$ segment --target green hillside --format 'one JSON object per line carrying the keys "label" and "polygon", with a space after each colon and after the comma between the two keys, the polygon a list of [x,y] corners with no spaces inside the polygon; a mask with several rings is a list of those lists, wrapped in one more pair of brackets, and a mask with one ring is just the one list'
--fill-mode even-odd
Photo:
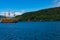
{"label": "green hillside", "polygon": [[21,15],[16,16],[15,18],[16,18],[20,21],[60,21],[60,7],[54,7],[56,8],[52,8],[40,10],[31,12],[28,12]]}

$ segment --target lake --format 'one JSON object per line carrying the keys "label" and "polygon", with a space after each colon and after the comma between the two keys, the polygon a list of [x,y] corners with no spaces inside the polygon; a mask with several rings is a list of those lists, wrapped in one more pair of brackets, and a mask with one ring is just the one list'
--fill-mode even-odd
{"label": "lake", "polygon": [[60,22],[19,22],[17,23],[0,23],[0,40],[60,40]]}

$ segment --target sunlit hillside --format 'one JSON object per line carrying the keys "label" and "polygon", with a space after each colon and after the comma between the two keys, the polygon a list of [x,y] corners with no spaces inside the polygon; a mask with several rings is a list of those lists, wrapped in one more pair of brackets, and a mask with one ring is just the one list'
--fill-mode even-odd
{"label": "sunlit hillside", "polygon": [[16,18],[20,21],[60,21],[60,7],[54,7],[56,8],[51,8],[40,10],[35,11],[31,12],[28,12],[21,15],[16,16]]}

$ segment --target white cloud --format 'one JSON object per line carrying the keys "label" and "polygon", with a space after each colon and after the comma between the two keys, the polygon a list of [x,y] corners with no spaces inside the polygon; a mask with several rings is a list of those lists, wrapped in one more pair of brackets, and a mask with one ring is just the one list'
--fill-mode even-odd
{"label": "white cloud", "polygon": [[54,5],[52,6],[56,7],[59,7],[60,5],[60,0],[55,0],[53,1]]}
{"label": "white cloud", "polygon": [[[0,12],[0,15],[5,16],[5,14],[6,14],[6,16],[8,17],[8,12]],[[13,17],[13,15],[12,12],[10,12],[10,16]],[[4,13],[6,13],[4,14]]]}
{"label": "white cloud", "polygon": [[21,13],[25,13],[27,11],[25,10],[21,10]]}
{"label": "white cloud", "polygon": [[[4,13],[6,13],[6,16],[9,17],[8,12],[0,12],[0,15],[4,16]],[[21,15],[25,12],[23,11],[21,12],[15,12],[16,17],[17,15]],[[10,17],[14,17],[14,13],[12,12],[10,12]]]}
{"label": "white cloud", "polygon": [[[27,11],[24,10],[20,10],[22,11],[15,11],[15,15],[18,16],[16,15],[21,15]],[[4,16],[4,13],[6,13],[6,16],[9,17],[8,12],[9,11],[5,12],[0,12],[0,15]],[[10,17],[14,17],[14,12],[10,12]]]}
{"label": "white cloud", "polygon": [[15,12],[16,15],[22,15],[24,13],[19,12]]}

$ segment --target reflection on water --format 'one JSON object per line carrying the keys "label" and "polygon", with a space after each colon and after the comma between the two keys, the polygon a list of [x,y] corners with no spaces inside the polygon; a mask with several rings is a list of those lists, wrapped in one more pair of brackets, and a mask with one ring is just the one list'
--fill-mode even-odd
{"label": "reflection on water", "polygon": [[60,40],[60,22],[20,22],[18,23],[0,23],[0,40]]}

